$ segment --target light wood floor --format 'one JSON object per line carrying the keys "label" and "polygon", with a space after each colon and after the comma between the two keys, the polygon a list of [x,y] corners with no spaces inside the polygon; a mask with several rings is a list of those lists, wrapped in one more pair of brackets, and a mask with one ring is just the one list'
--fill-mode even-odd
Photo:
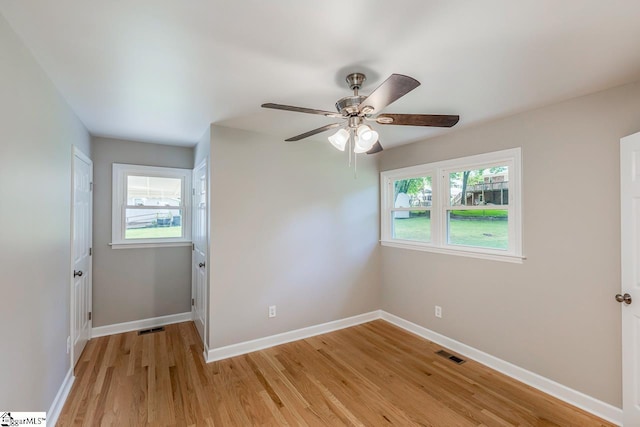
{"label": "light wood floor", "polygon": [[107,425],[126,426],[151,425],[187,426],[195,425],[238,426],[505,426],[607,426],[612,425],[472,361],[457,365],[435,354],[441,347],[410,334],[381,320],[205,365],[196,330],[191,322],[167,326],[166,331],[140,336],[133,332],[94,339],[87,346],[76,368],[76,379],[57,426],[80,425]]}

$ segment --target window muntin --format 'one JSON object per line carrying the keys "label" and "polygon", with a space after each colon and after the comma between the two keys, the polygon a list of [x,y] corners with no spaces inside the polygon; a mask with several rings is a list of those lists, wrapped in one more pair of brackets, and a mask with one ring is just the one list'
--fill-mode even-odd
{"label": "window muntin", "polygon": [[190,242],[191,171],[186,169],[140,166],[135,165],[113,164],[112,246],[137,244],[142,246],[186,243]]}
{"label": "window muntin", "polygon": [[[381,233],[382,245],[517,262],[522,261],[521,234],[521,186],[520,173],[521,157],[520,148],[394,170],[381,173],[382,228]],[[397,204],[399,182],[407,188],[407,181],[426,177],[430,178],[428,189],[431,197],[410,197],[409,207],[399,208]]]}

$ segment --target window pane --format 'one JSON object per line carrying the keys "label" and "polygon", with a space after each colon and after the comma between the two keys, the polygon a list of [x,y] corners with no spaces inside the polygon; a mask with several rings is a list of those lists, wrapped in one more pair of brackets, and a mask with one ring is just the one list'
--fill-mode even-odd
{"label": "window pane", "polygon": [[394,181],[394,207],[397,208],[420,207],[426,207],[431,206],[432,200],[432,196],[431,177],[425,176]]}
{"label": "window pane", "polygon": [[[501,166],[483,169],[469,170],[457,172],[449,173],[449,189],[451,206],[459,206],[464,205],[468,206],[487,205],[508,205],[509,201],[509,178],[507,166]],[[464,192],[467,197],[462,197]]]}
{"label": "window pane", "polygon": [[448,244],[461,245],[494,249],[508,250],[508,210],[488,210],[454,210],[448,211]]}
{"label": "window pane", "polygon": [[426,242],[430,242],[431,232],[430,211],[393,211],[392,237],[395,239],[399,239]]}
{"label": "window pane", "polygon": [[149,177],[147,176],[135,176],[129,175],[127,178],[127,204],[130,206],[180,206],[181,200],[182,179],[178,178]]}
{"label": "window pane", "polygon": [[180,209],[126,209],[126,224],[125,239],[142,239],[165,238],[178,238],[182,237],[182,217]]}

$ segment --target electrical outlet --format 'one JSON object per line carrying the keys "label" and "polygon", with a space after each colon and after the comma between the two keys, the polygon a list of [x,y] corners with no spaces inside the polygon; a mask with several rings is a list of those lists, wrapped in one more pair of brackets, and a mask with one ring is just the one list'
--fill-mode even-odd
{"label": "electrical outlet", "polygon": [[67,354],[69,354],[71,349],[71,338],[72,337],[68,336],[66,346],[67,344]]}
{"label": "electrical outlet", "polygon": [[268,313],[268,317],[271,318],[276,317],[276,306],[274,305],[270,306],[269,305]]}
{"label": "electrical outlet", "polygon": [[442,310],[441,306],[437,306],[436,304],[435,309],[435,316],[438,318],[442,318]]}

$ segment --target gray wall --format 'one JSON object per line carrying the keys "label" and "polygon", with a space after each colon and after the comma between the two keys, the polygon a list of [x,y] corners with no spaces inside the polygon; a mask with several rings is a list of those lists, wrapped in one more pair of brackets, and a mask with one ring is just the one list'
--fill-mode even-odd
{"label": "gray wall", "polygon": [[191,247],[178,247],[127,249],[113,249],[108,245],[111,241],[112,163],[121,163],[193,169],[194,153],[193,148],[171,146],[102,138],[93,138],[94,177],[93,296],[94,327],[191,311]]}
{"label": "gray wall", "polygon": [[[620,305],[612,298],[620,289],[619,138],[640,131],[640,84],[633,84],[594,94],[514,116],[426,141],[385,151],[382,155],[381,170],[385,170],[513,147],[522,147],[523,165],[524,263],[520,265],[386,247],[382,249],[383,271],[382,309],[621,408],[621,334]],[[433,314],[435,304],[443,307],[443,319],[436,319]]]}
{"label": "gray wall", "polygon": [[[354,180],[353,169],[348,169],[346,153],[339,152],[327,143],[308,141],[290,144],[266,135],[214,126],[211,132],[211,180],[210,337],[211,349],[363,313],[379,308],[380,277],[378,235],[378,169],[377,158],[360,156],[358,164],[358,178]],[[277,305],[277,318],[267,319],[268,305]]]}
{"label": "gray wall", "polygon": [[17,411],[48,411],[70,367],[69,356],[66,351],[66,341],[69,334],[70,246],[71,233],[70,218],[72,143],[90,156],[90,141],[88,133],[31,55],[0,15],[0,216],[0,293],[2,297],[2,319],[0,329],[3,349],[0,353],[3,385],[0,389],[0,406]]}

